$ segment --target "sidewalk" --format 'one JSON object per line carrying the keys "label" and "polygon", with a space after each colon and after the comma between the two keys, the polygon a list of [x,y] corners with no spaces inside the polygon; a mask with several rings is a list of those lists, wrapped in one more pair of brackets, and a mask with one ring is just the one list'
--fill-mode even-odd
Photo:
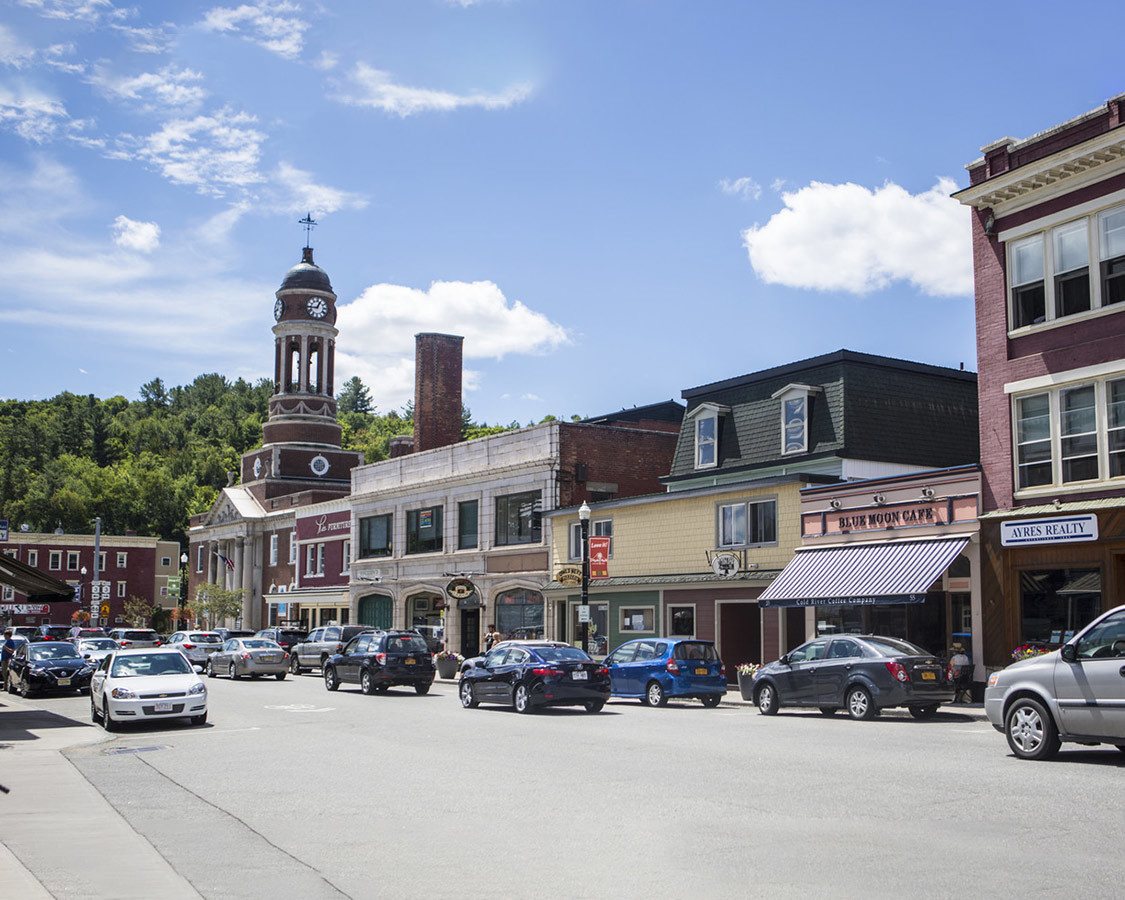
{"label": "sidewalk", "polygon": [[0,797],[0,897],[196,898],[200,896],[68,761],[61,751],[65,748],[101,743],[110,738],[101,730],[37,707],[5,693],[0,696],[0,782],[12,791]]}

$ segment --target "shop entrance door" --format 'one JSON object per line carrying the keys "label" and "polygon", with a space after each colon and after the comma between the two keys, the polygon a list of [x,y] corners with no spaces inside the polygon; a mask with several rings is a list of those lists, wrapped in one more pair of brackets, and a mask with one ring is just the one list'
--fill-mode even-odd
{"label": "shop entrance door", "polygon": [[480,613],[479,609],[467,609],[461,611],[461,645],[460,654],[469,659],[480,655]]}
{"label": "shop entrance door", "polygon": [[365,597],[360,599],[358,616],[360,624],[384,630],[392,627],[393,621],[393,604],[390,597],[378,595]]}
{"label": "shop entrance door", "polygon": [[759,662],[761,658],[761,631],[759,606],[755,603],[734,602],[730,603],[719,603],[719,627],[718,632],[720,656],[726,668],[728,682],[737,683],[737,665],[746,662]]}

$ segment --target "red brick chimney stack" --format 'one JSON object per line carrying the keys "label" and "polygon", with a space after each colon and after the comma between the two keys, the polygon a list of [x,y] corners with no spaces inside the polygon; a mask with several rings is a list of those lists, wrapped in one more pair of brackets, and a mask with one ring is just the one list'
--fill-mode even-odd
{"label": "red brick chimney stack", "polygon": [[414,453],[458,443],[461,439],[462,391],[462,336],[433,333],[416,334],[416,355],[414,429]]}

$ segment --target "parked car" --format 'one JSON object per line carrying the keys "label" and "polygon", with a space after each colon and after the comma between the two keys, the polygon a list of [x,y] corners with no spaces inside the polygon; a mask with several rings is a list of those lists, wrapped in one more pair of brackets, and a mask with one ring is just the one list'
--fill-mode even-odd
{"label": "parked car", "polygon": [[308,638],[308,632],[298,629],[274,626],[259,630],[254,636],[260,638],[273,641],[280,645],[287,653],[291,651],[293,646]]}
{"label": "parked car", "polygon": [[38,626],[15,626],[13,629],[13,636],[18,637],[22,637],[29,641],[36,639],[39,632]]}
{"label": "parked car", "polygon": [[107,635],[105,628],[77,625],[71,627],[68,632],[68,640],[75,641],[82,638],[93,637],[106,637]]}
{"label": "parked car", "polygon": [[111,653],[119,649],[117,642],[107,637],[101,637],[81,638],[74,641],[77,647],[79,654],[91,664],[95,666]]}
{"label": "parked car", "polygon": [[353,638],[340,653],[330,656],[324,666],[323,674],[326,690],[335,691],[342,684],[359,684],[363,694],[383,693],[393,686],[412,686],[419,695],[427,694],[436,675],[433,660],[424,638],[415,631],[388,630],[365,632]]}
{"label": "parked car", "polygon": [[220,627],[213,629],[221,638],[223,642],[232,638],[253,637],[257,633],[253,630],[239,629],[233,629]]}
{"label": "parked car", "polygon": [[94,667],[78,653],[77,647],[69,642],[52,640],[21,643],[9,663],[8,680],[8,691],[26,697],[42,691],[82,691],[88,689]]}
{"label": "parked car", "polygon": [[443,626],[424,625],[421,624],[412,626],[412,630],[420,634],[425,640],[431,654],[439,652],[444,647],[444,630]]}
{"label": "parked car", "polygon": [[35,635],[28,638],[33,641],[55,641],[53,640],[65,641],[69,640],[70,627],[64,625],[47,624],[38,626]]}
{"label": "parked car", "polygon": [[942,703],[950,703],[953,698],[953,686],[940,659],[913,644],[898,638],[849,634],[820,637],[807,642],[758,670],[753,680],[753,697],[761,714],[774,715],[781,706],[815,707],[828,716],[843,707],[853,719],[872,719],[884,708],[905,706],[916,719],[931,718]]}
{"label": "parked car", "polygon": [[650,638],[631,640],[617,647],[604,661],[610,673],[612,696],[638,699],[650,706],[664,706],[670,698],[698,698],[706,707],[717,707],[726,692],[725,668],[713,642],[693,639]]}
{"label": "parked car", "polygon": [[528,713],[541,706],[581,705],[590,713],[600,712],[611,693],[609,670],[578,648],[567,646],[547,646],[536,643],[506,642],[508,646],[498,646],[489,652],[482,663],[465,672],[460,680],[459,695],[464,708],[475,708],[481,703],[498,703],[512,706],[518,713]]}
{"label": "parked car", "polygon": [[278,681],[285,680],[289,670],[290,655],[277,642],[261,638],[244,637],[228,639],[208,658],[205,671],[208,676],[213,678],[224,673],[235,681],[245,675],[258,678],[264,675],[273,675]]}
{"label": "parked car", "polygon": [[223,640],[216,631],[179,631],[169,636],[165,646],[173,647],[181,651],[193,665],[206,666],[210,656],[222,646]]}
{"label": "parked car", "polygon": [[1120,606],[1098,617],[1058,650],[1020,661],[990,675],[985,692],[985,712],[991,724],[1005,735],[1012,753],[1021,759],[1044,760],[1056,755],[1063,741],[1084,744],[1108,743],[1125,753],[1125,606]]}
{"label": "parked car", "polygon": [[[508,640],[499,642],[492,648],[494,650],[516,645],[527,647],[568,647],[572,645],[564,642],[550,641],[524,641]],[[459,670],[462,675],[468,670],[482,663],[485,658],[486,654],[464,659],[460,665]]]}
{"label": "parked car", "polygon": [[181,651],[165,648],[120,649],[106,657],[93,674],[90,687],[92,722],[101,722],[107,731],[116,731],[122,722],[187,717],[193,725],[205,724],[207,717],[207,688]]}
{"label": "parked car", "polygon": [[152,629],[130,628],[115,628],[110,631],[108,636],[117,642],[121,649],[135,648],[139,649],[144,648],[158,647],[162,645],[164,639]]}
{"label": "parked car", "polygon": [[293,675],[300,675],[308,668],[319,668],[323,671],[324,662],[332,655],[342,652],[346,644],[359,634],[375,631],[372,627],[361,625],[345,625],[317,628],[302,641],[290,647],[289,670]]}

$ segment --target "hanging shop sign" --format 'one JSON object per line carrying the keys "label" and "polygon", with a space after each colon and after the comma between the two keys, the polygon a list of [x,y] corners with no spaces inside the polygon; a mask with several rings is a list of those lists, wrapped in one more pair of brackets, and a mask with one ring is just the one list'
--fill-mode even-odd
{"label": "hanging shop sign", "polygon": [[580,566],[562,566],[557,569],[555,575],[555,580],[559,583],[565,586],[580,586],[582,582],[582,570]]}
{"label": "hanging shop sign", "polygon": [[50,614],[50,606],[46,604],[0,604],[0,612],[11,614],[26,615],[45,615]]}
{"label": "hanging shop sign", "polygon": [[610,552],[611,538],[607,536],[594,536],[589,538],[589,576],[591,580],[604,579],[609,577],[608,565]]}
{"label": "hanging shop sign", "polygon": [[1010,521],[1001,523],[1001,546],[1008,547],[1041,544],[1086,542],[1098,540],[1098,520],[1096,515],[1090,514]]}
{"label": "hanging shop sign", "polygon": [[469,578],[459,577],[450,581],[446,588],[446,592],[450,598],[458,601],[466,599],[475,593],[475,586]]}
{"label": "hanging shop sign", "polygon": [[717,553],[712,556],[711,565],[713,572],[718,576],[730,578],[737,574],[739,570],[739,559],[734,553]]}

